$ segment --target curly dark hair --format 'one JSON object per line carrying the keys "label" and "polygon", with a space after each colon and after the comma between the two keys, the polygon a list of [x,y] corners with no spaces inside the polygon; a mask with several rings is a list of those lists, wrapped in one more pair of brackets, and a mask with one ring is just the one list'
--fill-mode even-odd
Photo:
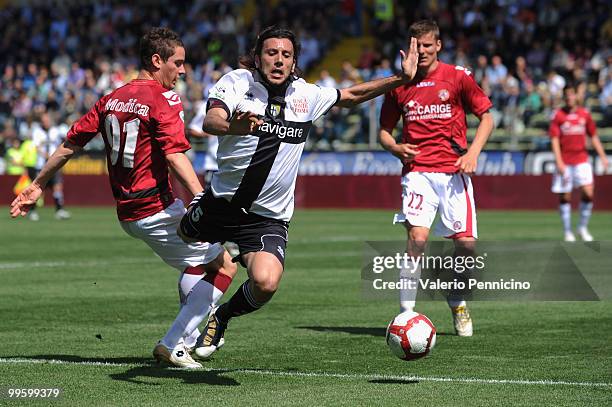
{"label": "curly dark hair", "polygon": [[151,58],[154,54],[158,54],[165,63],[175,52],[176,47],[184,47],[183,43],[178,34],[166,27],[156,27],[153,28],[143,35],[140,41],[140,58],[141,68],[150,71],[155,69],[151,62]]}

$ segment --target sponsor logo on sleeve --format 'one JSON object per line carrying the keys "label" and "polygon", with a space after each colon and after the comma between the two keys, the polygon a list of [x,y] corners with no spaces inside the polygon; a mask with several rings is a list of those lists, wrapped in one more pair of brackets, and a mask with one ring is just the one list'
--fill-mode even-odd
{"label": "sponsor logo on sleeve", "polygon": [[169,105],[172,106],[180,104],[181,102],[180,96],[175,92],[171,90],[164,92],[161,94],[166,98]]}
{"label": "sponsor logo on sleeve", "polygon": [[307,100],[304,96],[303,98],[296,98],[290,101],[289,104],[291,110],[296,114],[303,114],[308,113],[308,104]]}
{"label": "sponsor logo on sleeve", "polygon": [[209,98],[215,98],[217,99],[224,100],[226,96],[226,89],[222,86],[217,86],[210,90],[209,94]]}
{"label": "sponsor logo on sleeve", "polygon": [[455,70],[462,71],[467,75],[471,75],[471,71],[468,69],[462,66],[455,66]]}

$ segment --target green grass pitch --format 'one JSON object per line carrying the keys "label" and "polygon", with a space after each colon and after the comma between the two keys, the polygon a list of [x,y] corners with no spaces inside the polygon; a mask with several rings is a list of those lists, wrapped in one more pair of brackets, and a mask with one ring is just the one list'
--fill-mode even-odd
{"label": "green grass pitch", "polygon": [[[46,405],[161,405],[232,405],[457,406],[612,405],[612,311],[610,302],[475,302],[471,304],[476,336],[462,339],[452,335],[452,323],[446,303],[424,301],[417,309],[431,318],[440,333],[433,354],[421,360],[406,363],[392,356],[384,343],[384,329],[397,310],[396,301],[364,301],[359,290],[363,240],[404,240],[403,228],[391,225],[391,211],[319,210],[298,211],[291,224],[285,275],[278,293],[263,310],[232,322],[226,336],[226,346],[200,371],[186,371],[156,367],[150,353],[157,340],[162,337],[177,312],[176,272],[163,264],[143,243],[127,236],[120,228],[112,208],[73,208],[73,219],[56,222],[50,209],[43,209],[41,222],[8,219],[7,208],[0,221],[0,387],[6,395],[6,388],[62,387],[62,397]],[[478,233],[486,240],[558,240],[561,234],[557,212],[480,212]],[[591,223],[591,234],[602,240],[612,241],[612,213],[595,213]],[[240,270],[229,294],[245,279],[245,270]],[[29,405],[29,401],[12,401],[0,397],[0,404]]]}

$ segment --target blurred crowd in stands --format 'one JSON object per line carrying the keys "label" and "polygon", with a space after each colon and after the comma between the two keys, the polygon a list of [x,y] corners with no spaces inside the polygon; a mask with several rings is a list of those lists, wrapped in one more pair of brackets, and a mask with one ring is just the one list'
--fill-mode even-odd
{"label": "blurred crowd in stands", "polygon": [[[612,4],[604,0],[575,1],[529,0],[509,1],[505,0],[464,2],[444,0],[412,2],[377,0],[371,13],[370,33],[375,39],[374,45],[363,47],[361,55],[356,63],[344,62],[339,78],[330,78],[326,69],[320,72],[320,83],[340,87],[386,75],[390,72],[399,69],[399,49],[406,49],[410,22],[428,18],[437,21],[441,29],[442,50],[439,55],[442,61],[463,66],[469,69],[495,105],[493,111],[498,129],[513,141],[503,145],[507,148],[517,148],[519,136],[545,136],[552,110],[561,106],[563,87],[570,82],[578,85],[580,100],[593,114],[604,140],[612,141]],[[368,132],[367,118],[372,116],[371,107],[362,106],[359,110],[332,112],[320,134],[319,147],[340,146],[343,141],[364,142]],[[541,137],[536,144],[548,148],[546,137]],[[383,98],[375,100],[374,112],[378,112]],[[342,120],[332,116],[335,112]]]}
{"label": "blurred crowd in stands", "polygon": [[[337,78],[322,70],[318,84],[341,87],[391,74],[398,65],[398,50],[406,47],[410,22],[423,18],[433,18],[440,24],[443,47],[441,60],[467,67],[493,100],[499,126],[509,133],[523,134],[529,128],[545,128],[550,111],[559,105],[563,86],[569,81],[579,82],[582,101],[594,112],[599,126],[612,126],[612,18],[608,1],[535,0],[458,2],[446,0],[408,2],[388,0],[285,1],[241,0],[150,1],[142,4],[100,0],[75,2],[33,2],[0,8],[0,51],[3,56],[0,67],[0,158],[15,139],[26,140],[44,112],[50,113],[52,125],[65,127],[90,108],[97,98],[134,78],[138,72],[138,39],[149,27],[161,25],[170,27],[181,34],[187,50],[187,73],[176,89],[182,96],[187,122],[202,104],[211,85],[224,73],[237,66],[237,57],[247,52],[259,30],[270,24],[286,25],[298,33],[302,47],[299,65],[303,72],[311,71],[335,43],[348,36],[370,35],[376,39],[374,46],[364,47],[359,61],[345,61]],[[319,123],[309,148],[342,149],[348,144],[368,146],[371,124],[377,122],[377,113],[383,101],[380,97],[374,103],[348,111],[334,108],[323,122]],[[103,148],[100,140],[90,146],[93,150]]]}
{"label": "blurred crowd in stands", "polygon": [[570,0],[558,1],[546,0],[490,1],[458,2],[439,0],[417,8],[404,2],[397,2],[393,21],[381,21],[373,26],[375,35],[379,42],[376,49],[382,49],[381,55],[392,56],[400,46],[404,46],[408,33],[409,22],[424,18],[434,18],[440,25],[443,48],[440,56],[441,60],[470,68],[479,83],[491,98],[504,128],[513,132],[522,131],[522,126],[531,126],[535,115],[542,112],[547,115],[561,103],[563,86],[569,82],[579,85],[580,98],[587,107],[600,114],[599,126],[612,126],[611,114],[612,100],[612,3],[605,0]]}

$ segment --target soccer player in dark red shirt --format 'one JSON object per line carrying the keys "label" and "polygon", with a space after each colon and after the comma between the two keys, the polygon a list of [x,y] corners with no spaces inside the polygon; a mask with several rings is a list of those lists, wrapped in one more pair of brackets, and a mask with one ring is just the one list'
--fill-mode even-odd
{"label": "soccer player in dark red shirt", "polygon": [[576,240],[571,228],[571,193],[574,188],[580,188],[581,192],[580,213],[580,218],[577,231],[583,241],[592,241],[593,237],[588,230],[588,223],[592,212],[594,191],[593,172],[586,146],[587,135],[591,140],[591,144],[599,156],[604,170],[608,168],[608,161],[604,150],[597,134],[595,124],[588,110],[578,105],[576,89],[574,85],[567,85],[564,90],[564,100],[565,106],[555,111],[550,125],[549,134],[551,138],[551,145],[555,158],[557,172],[553,175],[552,192],[558,194],[560,202],[559,206],[564,232],[564,240],[571,242]]}
{"label": "soccer player in dark red shirt", "polygon": [[154,28],[141,39],[140,47],[141,69],[137,78],[100,99],[93,107],[70,128],[65,142],[54,152],[32,184],[11,203],[11,216],[25,215],[41,195],[46,184],[58,170],[100,132],[104,139],[110,184],[116,201],[118,218],[126,233],[145,242],[168,264],[181,272],[179,287],[181,310],[167,334],[154,349],[154,356],[160,361],[187,368],[202,367],[189,356],[188,348],[194,346],[199,334],[197,327],[229,286],[236,269],[229,256],[219,244],[197,243],[185,244],[175,232],[183,215],[186,211],[182,201],[175,198],[169,180],[169,168],[182,184],[196,197],[203,189],[185,152],[191,147],[186,138],[181,98],[173,90],[179,75],[184,74],[185,48],[177,34],[166,28]]}
{"label": "soccer player in dark red shirt", "polygon": [[[446,64],[438,60],[438,53],[442,47],[438,25],[429,19],[411,24],[409,36],[417,38],[419,59],[417,76],[408,84],[397,88],[387,93],[381,110],[379,139],[382,146],[403,162],[402,191],[403,206],[402,213],[395,216],[395,222],[404,224],[407,230],[407,253],[412,256],[419,256],[423,253],[434,218],[438,212],[441,218],[435,231],[444,237],[454,239],[457,255],[473,255],[477,234],[475,204],[470,176],[475,172],[478,157],[494,127],[492,116],[489,111],[492,106],[491,102],[474,80],[470,71],[463,67]],[[457,334],[461,336],[471,336],[473,331],[471,318],[464,300],[457,296],[449,296],[448,301],[452,311]],[[466,136],[466,114],[469,110],[481,120],[475,138],[468,148]],[[402,311],[412,310],[417,290],[401,290],[400,305]],[[420,275],[420,268],[414,263],[410,270],[401,270],[402,279],[414,279]],[[402,141],[397,143],[392,134],[400,116],[403,120]]]}

